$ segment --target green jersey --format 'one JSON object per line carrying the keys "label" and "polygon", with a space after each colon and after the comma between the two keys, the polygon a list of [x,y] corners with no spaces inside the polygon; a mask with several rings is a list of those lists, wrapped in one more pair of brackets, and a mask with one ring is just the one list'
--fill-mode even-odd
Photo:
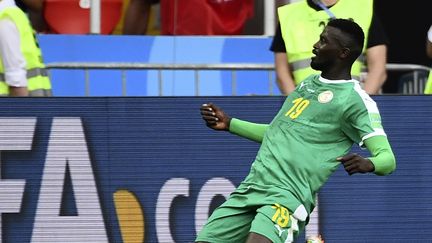
{"label": "green jersey", "polygon": [[361,88],[357,80],[328,80],[316,75],[311,75],[297,86],[296,90],[288,96],[281,109],[269,126],[265,134],[260,148],[249,174],[242,185],[255,185],[288,193],[304,205],[309,213],[313,210],[315,199],[315,194],[340,164],[336,159],[347,154],[355,142],[362,146],[364,140],[372,136],[385,135],[381,122],[379,111],[375,102]]}

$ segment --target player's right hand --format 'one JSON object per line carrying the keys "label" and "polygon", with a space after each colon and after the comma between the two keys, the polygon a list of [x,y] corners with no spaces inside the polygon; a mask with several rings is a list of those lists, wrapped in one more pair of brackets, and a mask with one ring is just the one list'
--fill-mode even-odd
{"label": "player's right hand", "polygon": [[231,118],[221,109],[215,105],[211,103],[207,103],[209,104],[203,104],[200,109],[200,112],[203,119],[206,123],[207,126],[215,130],[224,130],[228,131],[229,129]]}

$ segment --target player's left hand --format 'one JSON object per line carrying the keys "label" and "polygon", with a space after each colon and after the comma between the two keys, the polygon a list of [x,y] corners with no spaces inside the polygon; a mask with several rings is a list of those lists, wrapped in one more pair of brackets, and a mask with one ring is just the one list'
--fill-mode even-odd
{"label": "player's left hand", "polygon": [[357,173],[364,173],[373,172],[375,168],[373,164],[370,160],[359,155],[355,153],[351,154],[349,154],[342,157],[337,158],[337,160],[341,162],[345,169],[348,173],[350,175]]}

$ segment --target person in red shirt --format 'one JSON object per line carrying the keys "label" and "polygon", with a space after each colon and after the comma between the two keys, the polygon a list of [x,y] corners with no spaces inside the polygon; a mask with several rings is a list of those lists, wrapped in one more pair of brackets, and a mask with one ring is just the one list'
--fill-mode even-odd
{"label": "person in red shirt", "polygon": [[254,15],[254,0],[160,0],[161,8],[161,21],[162,25],[161,32],[162,35],[241,35],[246,21]]}

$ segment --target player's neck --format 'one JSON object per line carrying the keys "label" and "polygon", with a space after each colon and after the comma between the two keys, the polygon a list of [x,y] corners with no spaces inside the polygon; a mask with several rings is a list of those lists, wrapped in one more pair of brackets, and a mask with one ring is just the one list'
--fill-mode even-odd
{"label": "player's neck", "polygon": [[335,2],[338,2],[338,0],[319,0],[326,6],[331,6],[337,3]]}
{"label": "player's neck", "polygon": [[352,78],[350,72],[350,70],[345,71],[337,70],[325,70],[327,71],[322,71],[321,76],[326,79],[331,80],[351,80]]}

